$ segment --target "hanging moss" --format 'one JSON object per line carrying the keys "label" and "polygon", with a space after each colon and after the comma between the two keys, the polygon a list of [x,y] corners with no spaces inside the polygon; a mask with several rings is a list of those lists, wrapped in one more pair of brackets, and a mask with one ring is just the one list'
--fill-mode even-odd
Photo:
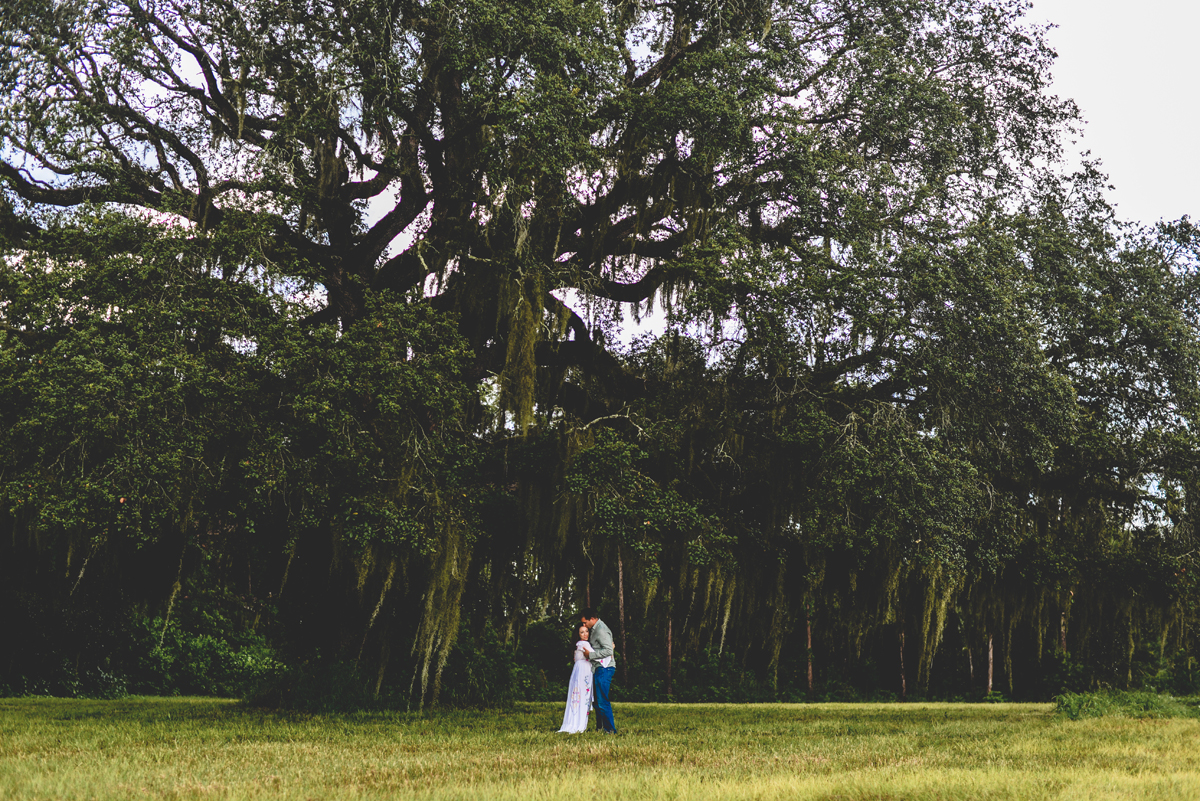
{"label": "hanging moss", "polygon": [[500,390],[499,403],[501,408],[513,414],[520,429],[525,433],[533,421],[534,409],[537,390],[538,367],[536,357],[536,346],[543,337],[542,323],[544,290],[539,272],[531,271],[530,275],[518,275],[505,284],[500,299],[500,312],[506,315],[504,330],[506,341],[505,365],[499,377]]}
{"label": "hanging moss", "polygon": [[423,593],[419,627],[413,640],[411,651],[415,659],[409,694],[418,711],[436,701],[440,688],[442,672],[458,631],[462,598],[468,573],[470,554],[464,531],[446,520],[441,526],[440,546],[428,564]]}
{"label": "hanging moss", "polygon": [[965,573],[950,569],[940,563],[932,563],[921,570],[920,579],[925,587],[921,624],[921,634],[918,664],[918,688],[923,693],[928,691],[933,660],[942,642],[947,616],[965,582]]}
{"label": "hanging moss", "polygon": [[[364,628],[362,640],[356,659],[356,664],[361,662],[368,639],[391,590],[398,566],[398,560],[393,558],[388,561],[387,573],[380,591],[378,600],[373,609]],[[381,665],[378,673],[382,676],[386,660],[386,656],[380,658]],[[379,678],[376,683],[375,695],[377,696],[382,678]],[[360,572],[360,582],[359,587],[361,594],[362,581]]]}

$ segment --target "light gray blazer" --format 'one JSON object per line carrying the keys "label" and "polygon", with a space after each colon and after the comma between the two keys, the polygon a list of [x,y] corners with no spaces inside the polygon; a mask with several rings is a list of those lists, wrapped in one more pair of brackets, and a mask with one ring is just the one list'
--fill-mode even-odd
{"label": "light gray blazer", "polygon": [[599,661],[609,656],[613,656],[613,661],[615,666],[614,642],[611,630],[602,620],[598,620],[590,633],[589,642],[594,649],[589,658],[591,662],[593,673],[597,669]]}

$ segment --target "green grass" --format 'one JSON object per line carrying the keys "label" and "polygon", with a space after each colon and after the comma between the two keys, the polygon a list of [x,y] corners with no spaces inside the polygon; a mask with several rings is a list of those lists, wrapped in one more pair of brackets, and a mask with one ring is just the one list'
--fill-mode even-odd
{"label": "green grass", "polygon": [[9,799],[433,799],[583,799],[597,794],[606,799],[1115,799],[1200,798],[1200,720],[1109,717],[1071,721],[1046,704],[617,705],[620,736],[558,735],[559,706],[533,703],[502,711],[448,712],[425,717],[398,714],[310,715],[268,713],[213,699],[129,699],[114,701],[0,698],[0,798]]}

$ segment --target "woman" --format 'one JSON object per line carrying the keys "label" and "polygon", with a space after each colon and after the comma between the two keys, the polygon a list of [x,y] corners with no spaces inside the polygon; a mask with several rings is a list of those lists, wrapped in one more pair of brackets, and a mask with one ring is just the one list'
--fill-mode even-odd
{"label": "woman", "polygon": [[573,665],[562,726],[558,732],[579,733],[587,729],[588,718],[593,704],[593,689],[592,672],[589,657],[593,650],[589,643],[590,631],[586,625],[580,625],[578,629],[578,638],[573,655]]}

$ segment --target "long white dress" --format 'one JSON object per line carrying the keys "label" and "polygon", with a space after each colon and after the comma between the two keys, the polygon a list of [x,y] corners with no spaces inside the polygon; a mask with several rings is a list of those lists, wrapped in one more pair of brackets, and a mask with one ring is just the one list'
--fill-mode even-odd
{"label": "long white dress", "polygon": [[588,716],[593,704],[593,683],[592,670],[588,657],[594,649],[584,640],[579,640],[576,645],[563,722],[559,732],[578,733],[586,731],[588,724]]}

